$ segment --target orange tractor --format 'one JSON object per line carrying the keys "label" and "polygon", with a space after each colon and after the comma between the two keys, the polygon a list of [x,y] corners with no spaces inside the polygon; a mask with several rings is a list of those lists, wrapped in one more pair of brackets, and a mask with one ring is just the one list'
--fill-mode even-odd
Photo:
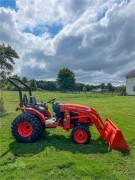
{"label": "orange tractor", "polygon": [[[75,104],[59,103],[52,99],[45,103],[41,102],[37,102],[35,97],[32,96],[32,89],[26,84],[20,80],[14,78],[10,78],[9,81],[19,90],[19,94],[20,102],[16,110],[21,110],[22,112],[12,123],[12,133],[16,140],[20,142],[28,143],[37,141],[41,137],[42,133],[45,129],[50,128],[62,127],[66,130],[72,130],[71,135],[72,140],[76,143],[82,144],[86,144],[90,142],[91,136],[90,130],[90,126],[95,125],[102,139],[106,141],[109,145],[109,148],[112,149],[112,148],[117,149],[124,151],[128,151],[129,147],[121,131],[111,120],[107,119],[103,121],[95,109],[86,106]],[[18,86],[18,82],[27,88],[29,93],[29,99],[25,93],[23,96],[22,90],[22,86]],[[48,103],[52,103],[52,107],[56,117],[52,117],[47,105]]]}

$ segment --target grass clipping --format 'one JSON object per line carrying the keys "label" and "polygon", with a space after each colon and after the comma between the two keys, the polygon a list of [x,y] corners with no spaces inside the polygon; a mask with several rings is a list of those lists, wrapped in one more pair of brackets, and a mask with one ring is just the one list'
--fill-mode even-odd
{"label": "grass clipping", "polygon": [[0,98],[0,116],[2,116],[6,111],[4,106],[4,102],[2,98]]}

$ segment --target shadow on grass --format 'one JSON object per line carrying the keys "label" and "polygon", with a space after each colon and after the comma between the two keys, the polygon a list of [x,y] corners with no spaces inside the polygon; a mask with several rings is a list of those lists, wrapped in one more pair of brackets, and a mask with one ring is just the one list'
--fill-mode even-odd
{"label": "shadow on grass", "polygon": [[90,144],[77,144],[73,143],[71,139],[62,135],[50,135],[47,133],[45,133],[42,139],[35,143],[19,143],[15,141],[11,143],[10,143],[8,151],[2,154],[2,156],[4,156],[9,152],[13,153],[16,156],[31,156],[39,153],[43,151],[48,151],[48,148],[52,148],[56,150],[57,151],[62,151],[76,153],[90,154],[101,153],[101,154],[108,153],[108,145],[100,139],[92,140],[91,140]]}
{"label": "shadow on grass", "polygon": [[4,112],[0,114],[0,118],[4,117],[10,114],[10,112]]}

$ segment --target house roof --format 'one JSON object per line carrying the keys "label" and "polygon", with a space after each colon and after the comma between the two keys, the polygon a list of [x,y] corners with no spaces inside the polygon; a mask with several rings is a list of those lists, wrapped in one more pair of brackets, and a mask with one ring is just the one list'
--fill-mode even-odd
{"label": "house roof", "polygon": [[127,78],[135,77],[135,69],[131,71],[127,74]]}

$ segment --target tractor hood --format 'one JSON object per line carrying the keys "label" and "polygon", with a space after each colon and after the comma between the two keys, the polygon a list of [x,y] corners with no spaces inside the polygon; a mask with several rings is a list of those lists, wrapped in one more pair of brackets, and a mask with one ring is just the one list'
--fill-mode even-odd
{"label": "tractor hood", "polygon": [[91,111],[91,108],[87,106],[76,104],[71,104],[65,103],[67,104],[61,104],[61,111],[67,111],[65,110],[72,111]]}

